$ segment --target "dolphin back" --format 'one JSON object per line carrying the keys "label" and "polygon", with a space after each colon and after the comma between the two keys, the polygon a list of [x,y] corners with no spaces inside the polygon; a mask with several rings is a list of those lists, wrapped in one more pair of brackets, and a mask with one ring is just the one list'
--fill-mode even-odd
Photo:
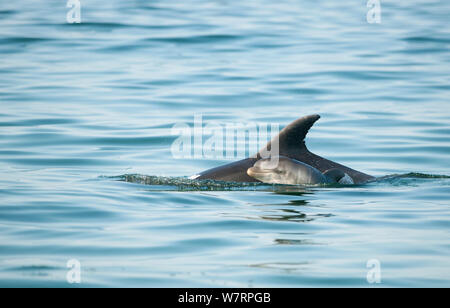
{"label": "dolphin back", "polygon": [[[321,117],[316,114],[303,117],[296,120],[287,126],[262,149],[252,157],[235,162],[211,169],[205,171],[193,177],[196,179],[208,179],[225,181],[244,182],[257,182],[259,181],[247,175],[247,170],[254,165],[257,160],[267,157],[266,153],[272,153],[272,155],[285,156],[300,161],[317,169],[322,173],[335,168],[339,169],[346,173],[353,179],[355,183],[363,183],[373,179],[374,177],[352,169],[321,157],[310,152],[306,147],[305,140],[307,134],[316,121]],[[278,151],[273,147],[278,146]]]}

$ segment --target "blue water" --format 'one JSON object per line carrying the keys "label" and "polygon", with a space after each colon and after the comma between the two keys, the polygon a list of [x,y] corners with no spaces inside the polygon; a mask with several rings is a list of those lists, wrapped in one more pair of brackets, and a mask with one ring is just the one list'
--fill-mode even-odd
{"label": "blue water", "polygon": [[[77,259],[81,266],[81,286],[218,287],[287,287],[320,286],[361,287],[383,286],[396,287],[450,287],[450,178],[450,88],[450,1],[382,1],[382,24],[368,24],[366,1],[195,1],[117,1],[81,1],[81,24],[66,23],[67,6],[64,0],[32,1],[0,1],[0,286],[73,286],[66,281],[68,259]],[[185,177],[230,161],[222,159],[175,159],[171,152],[173,124],[193,124],[195,114],[201,114],[206,123],[279,123],[282,127],[301,116],[315,113],[323,116],[307,137],[308,148],[315,153],[378,177],[389,176],[370,184],[338,187],[293,187],[189,182]],[[380,263],[381,284],[369,284],[367,261],[375,258]]]}

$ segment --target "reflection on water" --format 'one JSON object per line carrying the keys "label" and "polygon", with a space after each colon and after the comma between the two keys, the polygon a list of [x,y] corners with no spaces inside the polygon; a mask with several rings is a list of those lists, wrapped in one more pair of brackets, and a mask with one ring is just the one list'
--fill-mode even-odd
{"label": "reflection on water", "polygon": [[281,221],[302,222],[308,222],[313,220],[313,218],[311,217],[307,217],[307,215],[298,211],[294,210],[285,209],[281,209],[279,214],[275,214],[268,216],[260,216],[261,219],[272,221]]}
{"label": "reflection on water", "polygon": [[[66,287],[67,261],[75,258],[82,264],[82,286],[235,287],[368,286],[366,261],[374,258],[381,262],[382,286],[448,286],[450,281],[449,238],[450,136],[448,32],[449,1],[382,1],[382,24],[366,23],[367,3],[355,1],[215,1],[185,0],[81,1],[82,24],[66,24],[66,1],[0,1],[0,286]],[[192,127],[195,115],[201,114],[205,124],[279,123],[281,128],[301,116],[318,113],[323,117],[309,132],[306,142],[312,152],[380,178],[364,185],[292,186],[191,181],[186,177],[230,161],[213,159],[175,159],[171,153],[173,125],[184,123]]]}

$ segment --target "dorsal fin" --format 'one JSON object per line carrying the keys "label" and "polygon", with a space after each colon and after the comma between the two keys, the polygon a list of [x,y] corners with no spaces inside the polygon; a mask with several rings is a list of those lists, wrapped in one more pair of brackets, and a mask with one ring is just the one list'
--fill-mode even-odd
{"label": "dorsal fin", "polygon": [[210,179],[226,181],[243,182],[253,182],[257,180],[247,175],[247,170],[254,165],[257,160],[263,157],[267,158],[267,148],[271,149],[273,143],[277,142],[279,145],[279,153],[270,153],[268,154],[286,156],[309,165],[323,172],[329,169],[336,168],[342,170],[355,183],[363,183],[375,179],[371,176],[360,172],[334,162],[323,158],[308,151],[304,142],[304,140],[309,130],[320,117],[319,115],[311,115],[299,119],[286,126],[271,142],[254,156],[249,158],[205,171],[200,174],[196,179]]}
{"label": "dorsal fin", "polygon": [[257,153],[257,158],[267,157],[267,151],[271,151],[272,145],[278,143],[279,149],[279,153],[273,153],[277,155],[282,155],[290,157],[296,157],[296,153],[307,150],[305,144],[304,140],[309,130],[320,117],[320,116],[316,114],[303,117],[298,119],[287,126],[262,149]]}

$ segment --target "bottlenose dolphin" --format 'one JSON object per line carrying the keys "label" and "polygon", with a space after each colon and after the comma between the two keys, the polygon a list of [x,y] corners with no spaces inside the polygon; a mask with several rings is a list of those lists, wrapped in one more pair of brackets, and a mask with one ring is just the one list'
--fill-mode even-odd
{"label": "bottlenose dolphin", "polygon": [[329,184],[333,183],[346,184],[354,184],[353,180],[345,173],[342,170],[334,168],[322,173],[315,168],[309,165],[290,158],[281,156],[282,157],[277,157],[277,163],[273,164],[270,158],[260,159],[252,167],[247,170],[248,175],[264,183],[285,184],[305,184],[309,185],[320,184]]}
{"label": "bottlenose dolphin", "polygon": [[287,126],[262,149],[256,154],[248,158],[235,162],[211,169],[205,171],[190,178],[202,180],[207,179],[237,182],[258,182],[260,181],[248,175],[247,170],[252,167],[258,160],[268,157],[264,154],[271,150],[273,144],[279,147],[278,155],[287,157],[298,161],[308,165],[318,170],[323,173],[331,169],[338,169],[350,176],[355,184],[363,183],[375,178],[369,175],[352,169],[321,157],[310,152],[307,148],[304,140],[309,130],[320,117],[319,115],[310,115],[298,119]]}

